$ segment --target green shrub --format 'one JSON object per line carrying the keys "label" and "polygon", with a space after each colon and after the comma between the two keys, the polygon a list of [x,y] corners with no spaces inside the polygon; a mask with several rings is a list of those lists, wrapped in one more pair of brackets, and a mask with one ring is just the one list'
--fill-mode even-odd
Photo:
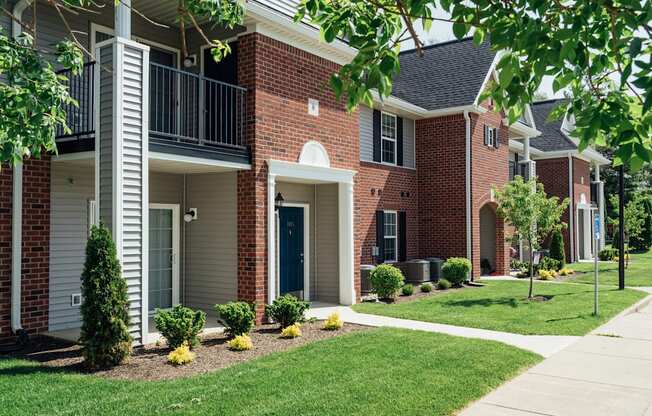
{"label": "green shrub", "polygon": [[652,245],[652,203],[649,197],[643,196],[638,196],[641,198],[641,202],[644,214],[643,224],[638,235],[631,237],[631,246],[635,249],[641,251],[649,249]]}
{"label": "green shrub", "polygon": [[256,316],[255,311],[255,305],[244,302],[231,302],[224,304],[217,304],[214,308],[217,314],[217,321],[223,325],[227,334],[233,337],[239,335],[246,334],[250,332],[254,325]]}
{"label": "green shrub", "polygon": [[154,318],[156,326],[161,335],[165,338],[169,346],[174,350],[185,343],[190,347],[197,345],[199,341],[198,336],[204,326],[206,319],[206,314],[199,310],[195,311],[181,305],[177,305],[171,310],[157,310]]}
{"label": "green shrub", "polygon": [[612,261],[618,254],[618,250],[614,248],[605,248],[601,250],[600,250],[598,254],[598,256],[599,260],[604,261]]}
{"label": "green shrub", "polygon": [[459,257],[452,257],[447,260],[442,267],[442,274],[445,279],[449,281],[452,285],[457,287],[461,286],[463,282],[467,280],[468,275],[471,269],[471,263],[468,259]]}
{"label": "green shrub", "polygon": [[446,290],[451,288],[452,284],[447,279],[441,278],[437,281],[437,289],[440,290]]}
{"label": "green shrub", "polygon": [[553,259],[558,261],[559,265],[556,271],[564,267],[566,261],[565,256],[565,252],[564,243],[562,235],[560,231],[555,231],[552,236],[551,240],[549,257]]}
{"label": "green shrub", "polygon": [[116,249],[109,230],[103,225],[92,227],[86,248],[86,258],[81,279],[82,302],[81,309],[82,324],[80,340],[83,356],[87,365],[91,368],[101,368],[120,364],[130,355],[132,342],[129,332],[129,322],[127,288],[126,280],[122,278],[120,265]]}
{"label": "green shrub", "polygon": [[539,265],[538,264],[538,269],[542,269],[556,271],[561,270],[562,266],[559,261],[553,258],[549,257],[546,256],[541,259]]}
{"label": "green shrub", "polygon": [[430,283],[427,282],[420,285],[420,291],[424,293],[428,293],[431,292],[433,287],[431,283]]}
{"label": "green shrub", "polygon": [[382,264],[374,268],[370,274],[370,282],[373,292],[381,299],[393,299],[398,291],[403,285],[404,281],[404,277],[401,271],[397,268],[388,264]]}
{"label": "green shrub", "polygon": [[511,260],[510,265],[510,269],[520,271],[529,267],[529,263],[527,262],[522,261],[514,259],[515,260]]}
{"label": "green shrub", "polygon": [[414,292],[414,286],[411,284],[406,284],[401,288],[401,292],[403,296],[411,296]]}
{"label": "green shrub", "polygon": [[266,315],[271,318],[276,322],[280,324],[282,330],[283,329],[296,323],[300,323],[304,321],[304,313],[309,307],[309,303],[305,301],[301,300],[290,294],[286,294],[274,300],[271,305],[266,305],[265,310]]}

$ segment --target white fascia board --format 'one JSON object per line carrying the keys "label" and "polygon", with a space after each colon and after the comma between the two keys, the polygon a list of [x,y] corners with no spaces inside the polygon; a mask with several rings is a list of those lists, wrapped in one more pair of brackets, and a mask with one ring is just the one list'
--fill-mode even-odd
{"label": "white fascia board", "polygon": [[[522,153],[524,149],[524,145],[522,141],[514,139],[509,139],[509,149],[514,152],[518,153]],[[532,156],[536,156],[541,155],[544,153],[542,151],[531,146],[530,147],[530,155]]]}
{"label": "white fascia board", "polygon": [[513,131],[523,137],[519,138],[532,138],[540,136],[542,133],[538,130],[529,126],[528,126],[523,123],[518,121],[510,125],[508,119],[504,118],[503,121],[504,124],[509,126],[510,131]]}
{"label": "white fascia board", "polygon": [[401,115],[405,115],[411,118],[423,118],[427,114],[427,110],[419,106],[413,104],[394,96],[385,97],[381,97],[376,90],[371,91],[374,103],[374,108],[381,110],[386,110]]}
{"label": "white fascia board", "polygon": [[350,63],[357,53],[357,50],[341,40],[336,40],[331,43],[322,42],[319,35],[319,29],[304,23],[294,22],[290,17],[254,2],[246,2],[246,16],[245,25],[247,29],[246,33],[256,32],[283,42],[341,65]]}
{"label": "white fascia board", "polygon": [[[593,162],[599,165],[606,165],[611,164],[610,160],[591,147],[589,147],[580,153],[578,150],[576,152],[579,157],[590,162]],[[561,131],[564,136],[569,140],[576,146],[579,146],[579,141],[575,138],[570,135],[570,132],[562,127]]]}
{"label": "white fascia board", "polygon": [[337,168],[317,166],[277,160],[267,160],[269,175],[273,175],[283,180],[294,180],[305,181],[309,183],[352,183],[357,172],[352,170]]}
{"label": "white fascia board", "polygon": [[482,93],[486,88],[493,75],[495,75],[495,69],[498,63],[502,57],[503,53],[504,52],[500,51],[496,53],[496,54],[489,69],[477,94],[473,104],[478,105],[480,104],[479,100]]}
{"label": "white fascia board", "polygon": [[165,161],[180,162],[205,166],[209,166],[239,170],[250,170],[252,165],[241,163],[233,162],[196,157],[160,152],[149,152],[149,160],[158,160]]}

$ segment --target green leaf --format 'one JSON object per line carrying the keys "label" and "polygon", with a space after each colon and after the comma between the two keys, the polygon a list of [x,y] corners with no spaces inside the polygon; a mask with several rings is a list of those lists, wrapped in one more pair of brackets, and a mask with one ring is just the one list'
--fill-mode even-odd
{"label": "green leaf", "polygon": [[455,22],[453,25],[453,32],[455,36],[459,39],[461,39],[467,34],[468,30],[467,24],[459,22]]}

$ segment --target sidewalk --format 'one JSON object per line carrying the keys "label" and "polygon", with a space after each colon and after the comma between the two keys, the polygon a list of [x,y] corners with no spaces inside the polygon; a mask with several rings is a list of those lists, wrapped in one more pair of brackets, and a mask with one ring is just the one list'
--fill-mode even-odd
{"label": "sidewalk", "polygon": [[395,318],[376,315],[358,313],[345,306],[335,306],[327,304],[313,303],[305,315],[310,318],[324,319],[333,312],[338,312],[342,320],[346,322],[377,327],[383,326],[443,333],[456,336],[497,341],[520,348],[532,351],[545,357],[549,357],[576,342],[581,337],[567,336],[523,335],[504,332],[441,324]]}
{"label": "sidewalk", "polygon": [[648,296],[636,309],[621,315],[494,391],[462,412],[461,416],[519,416],[538,415],[573,416],[577,415],[606,416],[652,416],[652,305]]}

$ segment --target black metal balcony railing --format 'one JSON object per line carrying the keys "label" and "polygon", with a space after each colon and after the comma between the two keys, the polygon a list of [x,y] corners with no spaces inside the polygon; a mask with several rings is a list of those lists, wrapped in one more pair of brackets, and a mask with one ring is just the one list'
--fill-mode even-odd
{"label": "black metal balcony railing", "polygon": [[245,109],[246,89],[241,87],[206,78],[200,75],[186,72],[158,64],[150,63],[150,113],[149,128],[151,137],[208,145],[223,145],[243,148],[245,145]]}
{"label": "black metal balcony railing", "polygon": [[[245,122],[246,89],[150,62],[149,132],[151,138],[178,143],[188,143],[202,145],[219,145],[241,149],[245,148]],[[94,62],[85,64],[82,74],[74,76],[68,71],[58,71],[69,78],[69,93],[78,102],[79,106],[69,105],[65,106],[68,127],[71,131],[67,133],[61,127],[56,133],[57,139],[64,139],[92,137],[95,133],[94,118]]]}
{"label": "black metal balcony railing", "polygon": [[64,106],[66,113],[66,121],[70,132],[65,132],[62,126],[58,127],[56,134],[57,138],[79,138],[94,134],[94,62],[90,62],[85,64],[80,75],[74,76],[70,70],[66,70],[58,71],[58,74],[65,75],[68,79],[68,83],[69,95],[76,100],[78,105],[69,104]]}

